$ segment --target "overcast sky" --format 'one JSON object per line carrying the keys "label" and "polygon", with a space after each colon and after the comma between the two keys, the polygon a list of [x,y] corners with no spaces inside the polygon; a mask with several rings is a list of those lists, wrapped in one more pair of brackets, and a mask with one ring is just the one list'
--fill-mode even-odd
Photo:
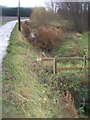
{"label": "overcast sky", "polygon": [[[45,6],[45,2],[49,0],[20,0],[21,6],[22,7],[34,7],[41,6]],[[17,7],[18,5],[18,0],[0,0],[0,5],[2,5],[10,7]]]}
{"label": "overcast sky", "polygon": [[[45,2],[48,1],[52,1],[50,0],[20,0],[21,4],[21,7],[32,7],[45,6]],[[10,7],[17,7],[18,5],[18,0],[0,0],[0,5],[2,5]],[[86,1],[86,2],[90,0],[61,0],[59,1],[63,1],[72,2],[70,1],[75,2],[80,1],[78,2],[82,1]],[[56,1],[58,1],[58,0],[54,0]],[[53,1],[55,1],[53,0],[51,0]]]}

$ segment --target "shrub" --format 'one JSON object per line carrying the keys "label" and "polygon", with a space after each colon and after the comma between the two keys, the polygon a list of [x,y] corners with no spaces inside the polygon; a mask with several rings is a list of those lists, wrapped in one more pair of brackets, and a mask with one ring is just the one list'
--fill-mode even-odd
{"label": "shrub", "polygon": [[[29,41],[31,43],[32,43],[43,51],[49,52],[53,50],[53,49],[57,49],[59,47],[63,40],[64,36],[64,31],[63,33],[62,29],[56,27],[44,26],[36,27],[37,25],[35,24],[31,26],[30,25],[27,21],[26,21],[22,23],[23,32],[25,36]],[[30,32],[31,33],[34,32],[35,36],[35,40],[33,42],[30,36]]]}
{"label": "shrub", "polygon": [[49,52],[58,47],[62,41],[64,37],[64,34],[62,30],[54,27],[39,27],[36,31],[36,45],[41,49],[44,51]]}
{"label": "shrub", "polygon": [[52,20],[58,19],[57,15],[55,14],[51,11],[44,9],[46,8],[40,7],[37,7],[33,8],[33,9],[30,19],[32,21],[39,25],[46,25],[47,24]]}

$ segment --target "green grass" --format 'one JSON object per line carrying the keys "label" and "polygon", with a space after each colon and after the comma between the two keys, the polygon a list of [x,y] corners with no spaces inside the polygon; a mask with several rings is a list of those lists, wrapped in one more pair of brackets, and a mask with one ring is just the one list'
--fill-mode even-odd
{"label": "green grass", "polygon": [[61,45],[60,48],[59,48],[55,50],[53,51],[55,52],[51,53],[57,56],[79,56],[83,57],[84,55],[88,55],[88,33],[80,34],[79,36],[75,33],[68,33],[70,34],[66,34],[66,36],[64,40],[63,41],[62,47]]}
{"label": "green grass", "polygon": [[[57,104],[53,104],[53,99],[50,99],[48,96],[48,89],[38,82],[39,79],[37,75],[33,70],[34,68],[33,64],[36,64],[38,67],[38,65],[36,62],[37,57],[39,57],[36,50],[26,40],[22,35],[22,33],[18,32],[17,27],[18,26],[16,26],[13,31],[10,40],[10,44],[7,50],[8,53],[5,58],[3,62],[3,74],[2,78],[3,84],[3,105],[3,117],[26,117],[34,118],[32,117],[39,118],[49,118],[61,116],[60,113],[60,109],[58,109],[58,105]],[[59,110],[59,114],[58,112]],[[40,71],[40,68],[39,69]]]}
{"label": "green grass", "polygon": [[[54,49],[52,53],[51,52],[50,56],[63,57],[84,57],[86,55],[88,58],[88,33],[79,34],[77,33],[68,33],[63,41],[62,45],[60,45],[60,47],[56,49]],[[64,61],[61,61],[57,63],[58,68],[69,67],[84,67],[84,61],[80,60],[70,61],[70,60],[66,62],[67,61],[62,60]],[[88,63],[87,66],[88,68]]]}
{"label": "green grass", "polygon": [[[3,74],[2,78],[3,84],[3,97],[2,95],[3,101],[3,117],[19,117],[24,118],[22,117],[29,118],[52,118],[56,117],[56,118],[60,117],[61,118],[69,116],[70,117],[71,116],[68,109],[66,111],[62,110],[63,106],[61,106],[61,96],[58,95],[58,89],[57,91],[53,91],[51,86],[52,81],[56,82],[60,81],[60,80],[62,76],[61,74],[56,76],[50,73],[50,74],[44,71],[45,63],[43,66],[42,62],[37,62],[37,58],[41,57],[40,56],[40,51],[33,47],[24,37],[21,32],[18,31],[16,26],[13,31],[11,35],[10,42],[10,44],[7,50],[7,54],[3,62]],[[80,39],[75,39],[73,35],[68,35],[70,36],[66,37],[65,41],[60,49],[53,52],[53,55],[59,56],[63,56],[67,55],[68,56],[73,55],[74,52],[77,56],[83,56],[86,52],[82,52],[85,47],[86,49],[87,43],[87,41],[83,41],[87,38],[86,37],[87,34],[82,34],[84,35],[81,35]],[[59,63],[58,66],[61,67],[66,66],[68,67],[73,65],[78,66],[83,63],[78,62],[77,64],[69,63]],[[68,81],[70,78],[77,81],[79,78],[78,76],[79,72],[74,79],[73,75],[72,78],[68,72],[65,77],[66,77]],[[44,80],[48,83],[44,84],[39,82]],[[56,104],[55,100],[59,101]],[[67,112],[67,115],[63,113]],[[82,73],[81,76],[82,78]]]}

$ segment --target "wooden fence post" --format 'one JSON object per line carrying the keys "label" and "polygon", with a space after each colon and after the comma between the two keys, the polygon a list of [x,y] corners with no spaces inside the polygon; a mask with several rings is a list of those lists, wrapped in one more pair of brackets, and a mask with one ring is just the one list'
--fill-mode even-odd
{"label": "wooden fence post", "polygon": [[54,58],[53,69],[53,74],[56,74],[57,72],[57,65],[56,58]]}
{"label": "wooden fence post", "polygon": [[87,65],[86,54],[84,57],[84,64],[85,76],[86,74],[86,63]]}

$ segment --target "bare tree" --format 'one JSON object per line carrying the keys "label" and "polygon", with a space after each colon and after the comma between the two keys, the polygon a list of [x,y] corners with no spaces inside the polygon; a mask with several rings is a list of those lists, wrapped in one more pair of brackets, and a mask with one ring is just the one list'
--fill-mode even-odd
{"label": "bare tree", "polygon": [[66,17],[66,19],[68,19],[72,21],[74,26],[78,32],[82,32],[86,30],[87,30],[88,26],[88,3],[86,2],[63,2],[65,3],[61,3],[61,8],[58,9],[59,14],[62,10],[62,16]]}
{"label": "bare tree", "polygon": [[71,21],[71,23],[72,21],[75,28],[78,32],[82,32],[88,30],[88,8],[90,4],[90,2],[85,2],[85,0],[82,1],[84,2],[79,2],[80,1],[78,0],[78,2],[65,2],[66,1],[62,2],[60,1],[62,0],[53,0],[53,1],[51,0],[51,2],[47,4],[50,6],[50,7],[54,12],[58,12],[60,16],[61,16],[65,19],[67,19]]}
{"label": "bare tree", "polygon": [[55,0],[51,0],[48,2],[46,2],[46,7],[50,10],[55,13],[57,13],[58,7],[58,5],[56,1]]}

